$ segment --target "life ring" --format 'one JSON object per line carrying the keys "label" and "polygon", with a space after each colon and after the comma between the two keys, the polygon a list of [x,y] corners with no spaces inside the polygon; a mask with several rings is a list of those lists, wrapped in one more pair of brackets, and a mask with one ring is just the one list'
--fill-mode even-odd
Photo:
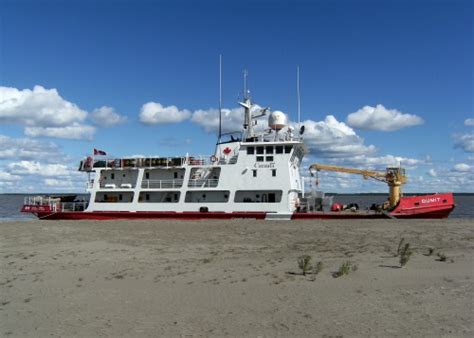
{"label": "life ring", "polygon": [[214,155],[213,154],[210,158],[211,163],[214,163],[218,161],[218,158]]}

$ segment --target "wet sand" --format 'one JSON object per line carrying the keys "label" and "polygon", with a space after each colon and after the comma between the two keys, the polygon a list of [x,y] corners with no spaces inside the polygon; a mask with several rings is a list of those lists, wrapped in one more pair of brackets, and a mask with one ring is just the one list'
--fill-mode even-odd
{"label": "wet sand", "polygon": [[[450,220],[396,221],[391,220],[267,222],[263,221],[202,221],[194,222],[156,221],[41,221],[0,223],[0,336],[85,336],[180,336],[187,335],[226,336],[474,336],[474,220]],[[317,274],[301,275],[296,258],[306,254],[312,256],[313,262],[323,261],[323,269]],[[405,267],[399,269],[399,258],[394,256],[401,237],[412,245],[414,253]],[[346,260],[357,266],[357,270],[338,278],[332,276]],[[443,252],[447,257],[446,263],[439,261],[436,252]],[[435,248],[435,254],[428,256],[429,246]]]}

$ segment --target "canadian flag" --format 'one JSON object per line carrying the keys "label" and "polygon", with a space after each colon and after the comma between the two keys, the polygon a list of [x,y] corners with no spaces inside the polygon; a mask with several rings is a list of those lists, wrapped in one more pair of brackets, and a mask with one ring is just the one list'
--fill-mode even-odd
{"label": "canadian flag", "polygon": [[105,151],[94,148],[94,152],[93,150],[94,156],[97,155],[106,155],[106,152]]}

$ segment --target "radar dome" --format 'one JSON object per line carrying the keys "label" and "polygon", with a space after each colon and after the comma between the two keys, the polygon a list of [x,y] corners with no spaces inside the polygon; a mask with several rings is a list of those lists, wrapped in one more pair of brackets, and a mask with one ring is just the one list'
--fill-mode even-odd
{"label": "radar dome", "polygon": [[268,125],[272,130],[276,130],[278,131],[287,126],[287,118],[285,114],[283,112],[279,111],[273,111],[269,116],[268,121]]}

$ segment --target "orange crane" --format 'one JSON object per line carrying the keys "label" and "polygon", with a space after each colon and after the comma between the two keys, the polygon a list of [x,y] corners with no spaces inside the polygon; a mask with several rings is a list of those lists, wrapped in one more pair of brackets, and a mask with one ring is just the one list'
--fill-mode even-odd
{"label": "orange crane", "polygon": [[390,167],[386,168],[386,171],[378,171],[368,170],[349,168],[338,166],[319,164],[312,164],[309,169],[310,171],[314,170],[319,171],[323,170],[328,171],[356,174],[362,175],[366,179],[371,178],[388,184],[389,188],[389,201],[390,207],[395,207],[398,203],[400,199],[401,195],[401,186],[407,182],[407,178],[405,173],[405,169],[400,167]]}

